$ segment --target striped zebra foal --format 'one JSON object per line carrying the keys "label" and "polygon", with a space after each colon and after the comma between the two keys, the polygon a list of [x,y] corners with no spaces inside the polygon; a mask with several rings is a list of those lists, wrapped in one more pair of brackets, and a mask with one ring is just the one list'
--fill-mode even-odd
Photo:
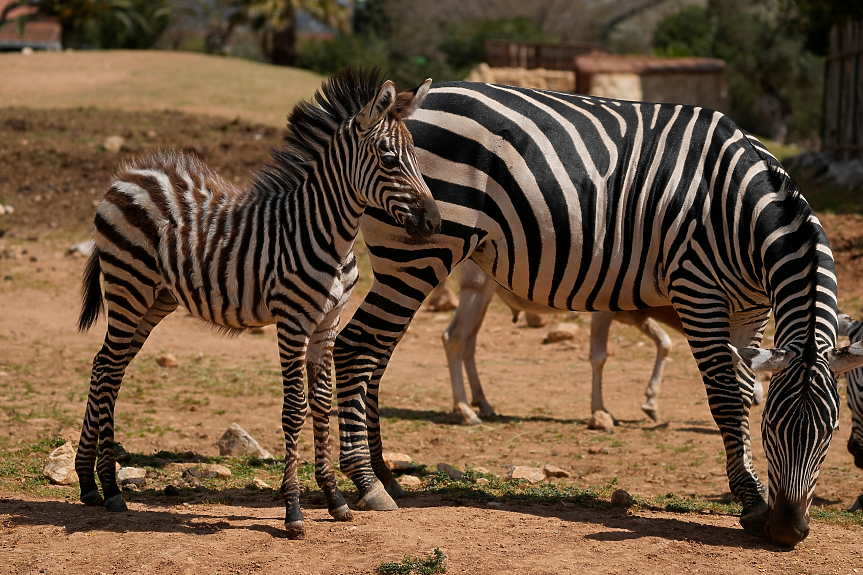
{"label": "striped zebra foal", "polygon": [[[361,226],[375,273],[375,285],[337,339],[334,353],[340,416],[341,468],[356,483],[361,495],[377,491],[379,508],[389,508],[401,490],[382,461],[377,392],[390,357],[425,297],[461,261],[469,257],[505,289],[529,301],[568,311],[621,311],[672,305],[677,311],[707,391],[709,407],[724,439],[730,490],[744,505],[740,523],[748,533],[793,546],[809,534],[808,511],[820,468],[838,422],[839,400],[835,375],[863,364],[863,343],[837,349],[836,275],[828,241],[817,219],[775,157],[721,113],[692,106],[633,102],[461,81],[433,86],[422,106],[408,121],[424,176],[441,211],[442,231],[423,244],[406,236],[383,211],[369,210]],[[756,370],[773,371],[764,410],[762,434],[768,465],[768,486],[761,484],[752,464],[749,423]],[[758,349],[771,311],[776,319],[775,350]]]}
{"label": "striped zebra foal", "polygon": [[[286,458],[281,493],[286,503],[286,528],[290,538],[304,538],[297,472],[297,441],[307,410],[302,371],[307,369],[315,438],[316,478],[326,497],[331,516],[349,520],[349,510],[337,487],[329,450],[332,348],[341,312],[358,278],[353,246],[366,205],[378,207],[399,223],[410,237],[427,238],[440,226],[439,212],[419,172],[411,137],[403,122],[423,101],[431,80],[411,92],[396,94],[392,82],[382,83],[376,71],[367,74],[345,71],[323,84],[310,103],[298,103],[287,119],[291,131],[282,150],[274,151],[271,165],[256,174],[251,189],[237,189],[192,156],[176,152],[156,153],[122,167],[99,206],[95,220],[95,250],[87,264],[83,281],[83,307],[79,322],[81,331],[90,328],[106,305],[108,324],[104,345],[94,359],[89,394],[76,461],[83,503],[116,511],[126,510],[115,476],[113,410],[125,369],[158,322],[181,305],[195,316],[229,332],[276,323],[284,389],[282,424],[286,445]],[[99,493],[94,475],[95,463],[104,496]],[[100,274],[104,280],[104,297],[100,285]]]}
{"label": "striped zebra foal", "polygon": [[[848,404],[851,411],[852,423],[851,431],[847,445],[847,449],[854,458],[856,468],[863,468],[863,368],[859,368],[847,372],[846,377],[847,381],[846,390]],[[853,319],[850,315],[839,313],[839,335],[847,336],[852,343],[863,341],[863,322]]]}

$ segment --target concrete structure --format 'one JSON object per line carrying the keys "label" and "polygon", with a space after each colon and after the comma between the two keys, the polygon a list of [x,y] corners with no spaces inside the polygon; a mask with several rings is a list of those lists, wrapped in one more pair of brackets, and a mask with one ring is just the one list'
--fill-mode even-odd
{"label": "concrete structure", "polygon": [[[23,30],[19,30],[17,21],[19,17],[36,14],[36,7],[19,7],[11,10],[7,15],[7,20],[0,25],[0,51],[17,51],[25,48],[54,51],[62,50],[61,36],[62,37],[60,24],[53,18],[34,16],[26,21]],[[0,13],[1,15],[8,5],[12,4],[12,0],[0,0]]]}

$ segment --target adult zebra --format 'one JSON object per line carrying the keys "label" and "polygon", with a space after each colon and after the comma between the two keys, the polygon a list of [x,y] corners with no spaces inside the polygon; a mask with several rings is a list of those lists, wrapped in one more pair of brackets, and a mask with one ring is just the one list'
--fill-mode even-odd
{"label": "adult zebra", "polygon": [[[373,288],[337,339],[335,351],[341,439],[341,466],[374,508],[387,509],[395,505],[383,486],[396,495],[400,489],[382,462],[377,398],[379,383],[392,352],[426,295],[463,259],[470,257],[506,289],[524,298],[556,308],[582,311],[625,310],[672,305],[678,312],[707,389],[710,409],[725,442],[730,489],[743,504],[742,526],[749,533],[793,546],[808,534],[808,510],[818,472],[839,417],[835,375],[863,363],[860,346],[836,351],[836,286],[832,254],[819,222],[778,163],[763,146],[722,114],[692,106],[630,102],[475,83],[450,83],[433,86],[421,109],[408,122],[423,173],[442,213],[443,226],[430,242],[409,239],[382,213],[373,209],[361,227],[376,272]],[[769,490],[758,480],[751,461],[749,422],[754,376],[751,368],[774,371],[765,408],[763,434],[769,472]],[[776,318],[776,350],[756,350],[772,308]]]}
{"label": "adult zebra", "polygon": [[[350,519],[349,510],[337,487],[328,444],[331,385],[332,348],[341,312],[358,278],[353,246],[365,206],[376,206],[400,224],[410,237],[427,238],[440,226],[439,212],[419,172],[411,138],[402,121],[418,107],[427,92],[430,79],[412,92],[396,93],[392,82],[382,83],[377,72],[356,74],[347,70],[323,84],[311,103],[300,102],[287,118],[291,131],[282,150],[274,151],[272,165],[257,173],[252,188],[243,190],[229,184],[194,157],[180,153],[156,153],[122,167],[99,206],[95,220],[95,250],[87,265],[83,282],[83,307],[79,322],[81,331],[92,327],[107,301],[108,326],[104,344],[94,360],[88,399],[76,460],[82,502],[112,511],[126,510],[115,475],[113,409],[125,369],[159,321],[182,304],[191,314],[228,332],[276,323],[284,390],[282,425],[287,448],[281,493],[286,503],[285,525],[290,538],[304,537],[297,473],[297,441],[307,410],[302,370],[307,369],[315,433],[316,479],[327,500],[330,513],[337,519]],[[99,444],[97,469],[104,496],[100,494],[93,475]],[[104,299],[100,285],[100,274],[104,279]]]}

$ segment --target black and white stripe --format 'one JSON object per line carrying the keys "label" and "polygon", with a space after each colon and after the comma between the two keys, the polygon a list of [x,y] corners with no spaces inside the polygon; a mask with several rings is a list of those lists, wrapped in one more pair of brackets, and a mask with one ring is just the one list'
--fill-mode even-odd
{"label": "black and white stripe", "polygon": [[[334,517],[347,520],[350,511],[338,490],[328,449],[332,351],[340,314],[358,278],[353,246],[366,205],[380,208],[412,237],[427,238],[439,227],[439,213],[419,172],[411,138],[403,121],[422,101],[430,81],[413,91],[397,94],[391,82],[383,83],[376,73],[357,75],[347,70],[324,84],[311,103],[299,103],[288,117],[290,132],[283,149],[274,152],[272,165],[257,173],[250,189],[240,189],[225,181],[197,159],[179,152],[154,153],[122,167],[98,208],[95,223],[95,247],[84,276],[84,303],[78,327],[86,331],[107,306],[108,325],[104,345],[94,360],[88,400],[76,461],[83,503],[118,511],[126,509],[115,475],[113,409],[125,369],[158,322],[181,305],[193,315],[228,331],[276,323],[284,386],[282,425],[287,447],[281,492],[286,504],[286,527],[291,538],[304,537],[297,473],[297,439],[308,409],[302,374],[307,371],[315,434],[316,476]],[[100,495],[94,476],[95,463],[104,495]]]}
{"label": "black and white stripe", "polygon": [[[720,113],[692,106],[630,102],[475,83],[437,84],[408,124],[415,141],[422,171],[442,212],[443,229],[428,242],[407,239],[383,212],[371,209],[362,229],[376,275],[373,289],[337,340],[335,353],[342,442],[341,467],[365,494],[383,484],[396,495],[400,490],[382,462],[377,397],[379,384],[392,352],[426,295],[462,260],[470,257],[507,290],[528,300],[568,311],[629,310],[671,305],[677,310],[707,389],[710,408],[725,441],[730,488],[745,506],[741,522],[748,532],[793,545],[808,534],[807,514],[812,488],[838,418],[835,373],[856,361],[855,349],[836,355],[836,282],[831,249],[817,219],[777,162],[761,144]],[[776,370],[765,410],[764,434],[769,466],[769,495],[752,468],[749,421],[755,375],[747,366],[766,367]],[[776,351],[756,353],[771,310],[776,314]]]}

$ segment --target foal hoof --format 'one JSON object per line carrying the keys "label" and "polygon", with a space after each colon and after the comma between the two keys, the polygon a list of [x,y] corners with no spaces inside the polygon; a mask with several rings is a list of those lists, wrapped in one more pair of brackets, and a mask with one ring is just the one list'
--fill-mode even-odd
{"label": "foal hoof", "polygon": [[747,534],[759,538],[767,538],[764,528],[769,517],[770,510],[768,505],[766,503],[745,511],[741,514],[740,521],[741,526]]}
{"label": "foal hoof", "polygon": [[380,482],[376,482],[375,486],[365,495],[358,501],[357,508],[363,511],[389,511],[398,509],[398,506]]}
{"label": "foal hoof", "polygon": [[394,477],[385,487],[388,494],[394,499],[405,497],[405,493],[403,489]]}
{"label": "foal hoof", "polygon": [[80,496],[80,501],[87,506],[98,506],[100,507],[104,505],[104,501],[101,495],[98,490],[94,490]]}
{"label": "foal hoof", "polygon": [[285,526],[287,538],[291,540],[303,540],[305,535],[304,526],[304,521],[300,520],[301,521],[286,522]]}
{"label": "foal hoof", "polygon": [[329,510],[330,515],[335,519],[339,521],[351,521],[353,518],[352,514],[347,504],[345,504],[337,508]]}
{"label": "foal hoof", "polygon": [[104,505],[106,510],[110,512],[123,512],[128,510],[127,506],[122,496],[123,495],[118,494],[106,500]]}

